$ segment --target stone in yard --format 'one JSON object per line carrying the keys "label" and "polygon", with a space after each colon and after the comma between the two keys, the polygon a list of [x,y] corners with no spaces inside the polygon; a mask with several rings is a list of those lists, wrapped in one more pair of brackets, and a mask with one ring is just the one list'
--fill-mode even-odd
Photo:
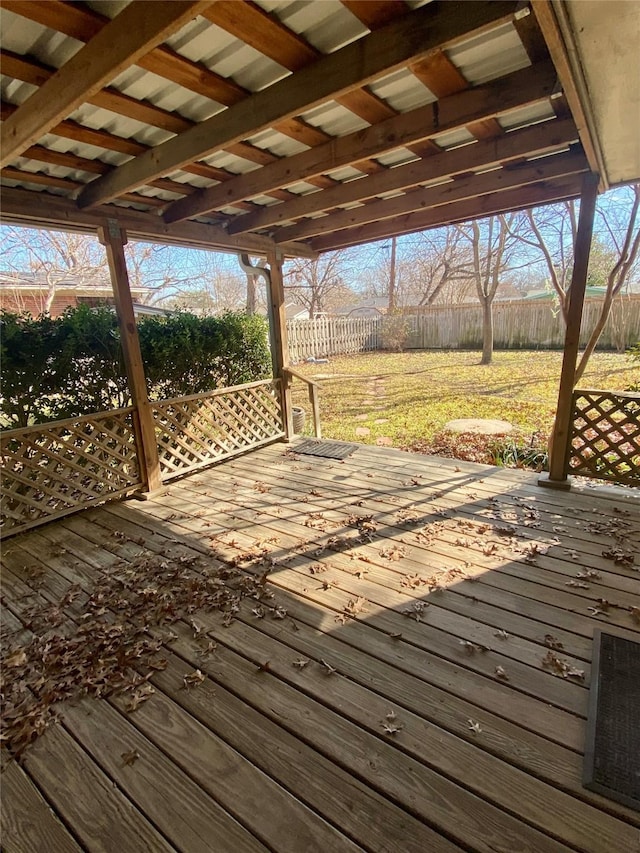
{"label": "stone in yard", "polygon": [[507,434],[513,431],[513,425],[509,422],[503,420],[468,418],[453,420],[445,424],[444,429],[445,430],[457,433],[471,433],[485,435],[498,435]]}
{"label": "stone in yard", "polygon": [[386,436],[381,436],[376,439],[376,445],[381,446],[393,446],[393,442],[391,438]]}
{"label": "stone in yard", "polygon": [[389,419],[385,418],[379,418],[373,421],[376,424],[382,424],[388,422]]}
{"label": "stone in yard", "polygon": [[369,436],[371,431],[369,428],[365,427],[357,427],[355,430],[355,435],[361,437]]}
{"label": "stone in yard", "polygon": [[366,414],[359,414],[361,415],[357,415],[355,418],[356,421],[364,421],[368,419],[370,415]]}

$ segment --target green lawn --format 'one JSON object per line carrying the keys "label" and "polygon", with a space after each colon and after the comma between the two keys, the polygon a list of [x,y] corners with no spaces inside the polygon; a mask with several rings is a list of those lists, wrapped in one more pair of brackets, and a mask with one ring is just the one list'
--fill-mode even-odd
{"label": "green lawn", "polygon": [[[545,447],[554,416],[562,357],[561,352],[539,351],[497,351],[491,366],[481,366],[479,352],[421,351],[402,353],[372,353],[331,359],[329,364],[320,365],[308,364],[298,365],[297,369],[319,382],[323,435],[328,438],[363,442],[368,444],[387,443],[400,448],[442,453],[489,462],[492,452],[486,453],[487,439],[454,440],[441,432],[449,420],[461,418],[495,418],[510,421],[517,429],[517,443],[524,446],[533,441],[536,446]],[[625,354],[595,353],[579,387],[621,390],[638,380],[639,368]],[[299,382],[294,384],[294,403],[308,407],[304,385]]]}

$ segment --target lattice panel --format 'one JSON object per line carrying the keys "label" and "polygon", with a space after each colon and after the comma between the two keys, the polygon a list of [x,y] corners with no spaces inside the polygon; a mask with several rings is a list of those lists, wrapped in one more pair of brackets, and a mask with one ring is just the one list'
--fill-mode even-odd
{"label": "lattice panel", "polygon": [[569,472],[628,485],[640,486],[640,394],[591,390],[573,392],[573,426],[569,459]]}
{"label": "lattice panel", "polygon": [[152,404],[158,439],[158,449],[163,479],[183,474],[284,435],[281,406],[276,382],[268,380],[212,392],[205,395],[196,395]]}
{"label": "lattice panel", "polygon": [[142,485],[137,459],[132,417],[133,409],[129,408],[4,432],[0,437],[2,460],[2,506],[0,514],[1,535],[13,534],[93,504],[124,495]]}

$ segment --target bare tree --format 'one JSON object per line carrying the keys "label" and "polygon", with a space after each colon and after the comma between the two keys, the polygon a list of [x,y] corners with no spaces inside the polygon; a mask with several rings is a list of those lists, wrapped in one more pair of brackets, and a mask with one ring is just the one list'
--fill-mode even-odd
{"label": "bare tree", "polygon": [[471,248],[472,256],[469,272],[475,282],[477,295],[482,307],[483,323],[483,343],[481,364],[486,365],[491,363],[493,354],[493,302],[503,275],[508,269],[515,247],[515,241],[511,229],[515,214],[502,215],[492,216],[485,220],[478,220],[454,226]]}
{"label": "bare tree", "polygon": [[607,277],[605,294],[599,317],[577,365],[575,377],[575,384],[579,382],[586,368],[589,359],[596,346],[603,329],[609,316],[614,299],[620,293],[637,261],[640,248],[640,225],[638,221],[638,213],[640,206],[640,184],[636,184],[631,187],[633,194],[632,206],[628,216],[626,228],[621,234],[614,230],[609,219],[604,219],[616,252],[616,260]]}
{"label": "bare tree", "polygon": [[42,287],[35,303],[39,312],[45,314],[50,313],[59,286],[64,282],[72,282],[76,285],[89,285],[97,282],[110,283],[104,252],[97,239],[82,234],[35,229],[8,225],[3,227],[3,263],[10,277],[16,277],[16,295],[19,301],[19,283],[26,276]]}
{"label": "bare tree", "polygon": [[428,306],[441,302],[457,302],[464,301],[474,287],[474,279],[470,272],[472,253],[459,229],[451,227],[422,233],[416,236],[411,246],[406,252],[403,264],[405,270],[404,277],[406,284],[405,299],[407,303]]}
{"label": "bare tree", "polygon": [[345,283],[349,254],[344,250],[325,254],[316,259],[296,259],[288,263],[285,269],[285,291],[287,295],[294,298],[299,304],[308,309],[311,318],[345,300],[354,296]]}
{"label": "bare tree", "polygon": [[[601,234],[593,242],[590,256],[588,281],[604,285],[605,290],[599,316],[576,369],[576,383],[580,380],[608,319],[615,299],[627,283],[638,261],[640,248],[640,224],[637,219],[640,202],[640,183],[614,191],[618,194],[618,203],[607,201],[598,205],[596,214],[601,225]],[[550,281],[559,303],[563,320],[566,325],[570,296],[573,252],[577,230],[577,213],[575,200],[531,210],[511,225],[513,235],[521,242],[533,248],[542,258]]]}

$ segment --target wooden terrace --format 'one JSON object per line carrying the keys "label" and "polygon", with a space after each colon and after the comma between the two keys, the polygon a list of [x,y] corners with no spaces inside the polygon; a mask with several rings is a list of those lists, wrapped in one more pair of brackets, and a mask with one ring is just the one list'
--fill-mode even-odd
{"label": "wooden terrace", "polygon": [[[73,635],[87,618],[117,625],[133,619],[155,641],[152,667],[143,662],[123,693],[63,703],[59,719],[3,772],[3,850],[10,851],[321,851],[467,851],[611,853],[640,850],[640,815],[581,787],[581,779],[593,630],[604,625],[630,637],[640,633],[637,563],[632,563],[640,535],[640,506],[630,496],[603,498],[593,490],[562,492],[538,488],[533,474],[362,446],[343,462],[299,454],[279,442],[173,482],[168,492],[145,501],[112,502],[47,524],[8,540],[3,549],[3,644],[10,648],[27,643],[44,615],[60,624],[42,636]],[[193,591],[191,602],[171,602],[176,579]],[[103,662],[92,662],[93,690]],[[142,622],[136,606],[147,600]],[[126,588],[129,604],[117,603]]]}

